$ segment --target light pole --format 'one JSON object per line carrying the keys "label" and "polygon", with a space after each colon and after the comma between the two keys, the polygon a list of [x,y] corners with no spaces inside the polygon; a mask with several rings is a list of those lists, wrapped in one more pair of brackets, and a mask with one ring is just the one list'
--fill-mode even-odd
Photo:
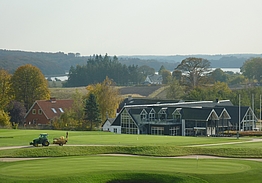
{"label": "light pole", "polygon": [[237,139],[239,139],[240,127],[240,122],[241,120],[240,121],[241,115],[240,116],[241,109],[241,105],[240,107],[241,102],[240,104],[241,95],[239,93],[239,115],[238,128],[237,135]]}
{"label": "light pole", "polygon": [[260,128],[260,132],[261,130],[261,94],[259,97],[259,116]]}

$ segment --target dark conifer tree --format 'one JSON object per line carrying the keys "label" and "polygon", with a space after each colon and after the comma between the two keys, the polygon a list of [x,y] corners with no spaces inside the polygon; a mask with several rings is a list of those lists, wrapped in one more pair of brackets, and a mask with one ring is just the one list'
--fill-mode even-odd
{"label": "dark conifer tree", "polygon": [[85,120],[88,122],[90,122],[90,129],[91,131],[93,127],[93,123],[95,123],[95,126],[99,126],[99,124],[101,121],[101,114],[98,107],[98,102],[97,104],[96,98],[94,94],[90,94],[87,100],[86,99],[85,110],[84,108],[85,114]]}

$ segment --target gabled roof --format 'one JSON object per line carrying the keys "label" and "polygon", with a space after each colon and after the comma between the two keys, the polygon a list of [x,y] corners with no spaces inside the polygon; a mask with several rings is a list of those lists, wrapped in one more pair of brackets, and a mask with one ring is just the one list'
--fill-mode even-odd
{"label": "gabled roof", "polygon": [[[226,110],[227,110],[231,117],[231,120],[230,120],[232,124],[238,123],[239,121],[239,106],[224,106]],[[251,108],[247,106],[241,106],[240,109],[240,122],[242,122],[245,116],[250,109],[251,111]],[[256,116],[254,115],[255,120],[257,120]]]}
{"label": "gabled roof", "polygon": [[111,124],[114,122],[115,118],[108,118],[103,122],[102,127],[107,121]]}
{"label": "gabled roof", "polygon": [[60,100],[53,99],[49,100],[36,100],[35,102],[25,116],[26,117],[31,111],[34,107],[36,105],[38,105],[40,109],[41,109],[43,114],[45,115],[47,119],[52,119],[57,116],[60,116],[66,110],[72,107],[73,103],[73,100]]}
{"label": "gabled roof", "polygon": [[154,75],[149,75],[147,76],[151,83],[152,82],[162,82],[163,78],[162,79],[162,75],[152,74]]}
{"label": "gabled roof", "polygon": [[213,110],[215,109],[209,108],[182,108],[182,113],[183,119],[188,120],[204,121],[213,120],[217,120],[219,119],[217,113]]}

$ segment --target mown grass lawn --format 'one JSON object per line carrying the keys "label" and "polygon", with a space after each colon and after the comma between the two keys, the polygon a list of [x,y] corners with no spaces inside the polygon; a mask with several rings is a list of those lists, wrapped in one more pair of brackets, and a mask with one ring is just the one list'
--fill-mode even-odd
{"label": "mown grass lawn", "polygon": [[[185,182],[189,183],[212,182],[216,183],[223,182],[261,182],[262,178],[262,162],[243,160],[243,158],[262,158],[262,143],[257,141],[249,142],[251,138],[227,138],[193,137],[159,136],[145,135],[121,135],[105,132],[87,132],[69,131],[69,143],[62,147],[55,145],[47,147],[36,147],[4,150],[0,150],[0,157],[45,157],[45,158],[34,160],[10,162],[0,162],[0,182],[20,182],[24,183],[29,182],[39,183],[46,182],[70,182],[74,183],[78,182],[99,183],[142,183],[147,182],[154,183]],[[49,134],[50,140],[55,137],[65,135],[65,131],[20,130],[10,130],[0,129],[0,146],[29,146],[28,144],[32,139],[37,137],[40,133],[45,132]],[[213,155],[229,157],[241,157],[242,159],[231,158],[223,159],[206,159],[198,158],[199,154],[206,155]],[[193,159],[178,159],[173,156],[194,155]],[[219,143],[230,143],[233,142],[244,142],[236,144],[226,144],[222,145]],[[208,146],[198,147],[191,147],[200,144],[205,144]],[[129,154],[144,155],[142,156],[126,156]],[[119,154],[119,156],[113,156],[109,154]],[[127,154],[123,157],[121,154]]]}
{"label": "mown grass lawn", "polygon": [[[135,135],[113,134],[115,133],[96,131],[98,132],[90,131],[69,131],[69,140],[68,144],[75,145],[121,145],[164,145],[187,146],[201,144],[208,144],[217,143],[246,141],[250,139],[242,138],[238,139],[234,138],[230,138],[196,137],[167,136],[147,135]],[[29,145],[29,142],[38,137],[40,133],[49,133],[49,140],[52,141],[52,139],[56,137],[65,136],[66,131],[52,130],[16,130],[0,129],[0,147],[11,146],[20,146]]]}
{"label": "mown grass lawn", "polygon": [[[216,183],[221,182],[261,182],[262,176],[261,171],[262,167],[262,163],[257,162],[231,159],[187,159],[140,157],[123,157],[101,156],[79,156],[77,157],[68,157],[52,158],[14,162],[0,162],[0,182],[50,182],[88,182],[86,183],[95,182],[108,182],[117,179],[122,180],[128,178],[132,180],[139,178],[139,175],[144,174],[148,176],[147,179],[151,179],[155,174],[167,180],[161,180],[161,182],[183,182],[212,182]],[[141,181],[146,183],[146,180]]]}

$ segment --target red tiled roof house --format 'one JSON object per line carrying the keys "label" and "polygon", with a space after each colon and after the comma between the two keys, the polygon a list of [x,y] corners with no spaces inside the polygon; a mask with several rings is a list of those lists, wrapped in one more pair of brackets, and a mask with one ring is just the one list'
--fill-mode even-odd
{"label": "red tiled roof house", "polygon": [[25,116],[25,124],[28,125],[50,125],[52,121],[55,117],[59,117],[62,113],[64,113],[66,109],[70,109],[71,108],[73,104],[73,100],[57,100],[54,98],[49,99],[51,100],[38,100],[34,102],[34,103]]}

